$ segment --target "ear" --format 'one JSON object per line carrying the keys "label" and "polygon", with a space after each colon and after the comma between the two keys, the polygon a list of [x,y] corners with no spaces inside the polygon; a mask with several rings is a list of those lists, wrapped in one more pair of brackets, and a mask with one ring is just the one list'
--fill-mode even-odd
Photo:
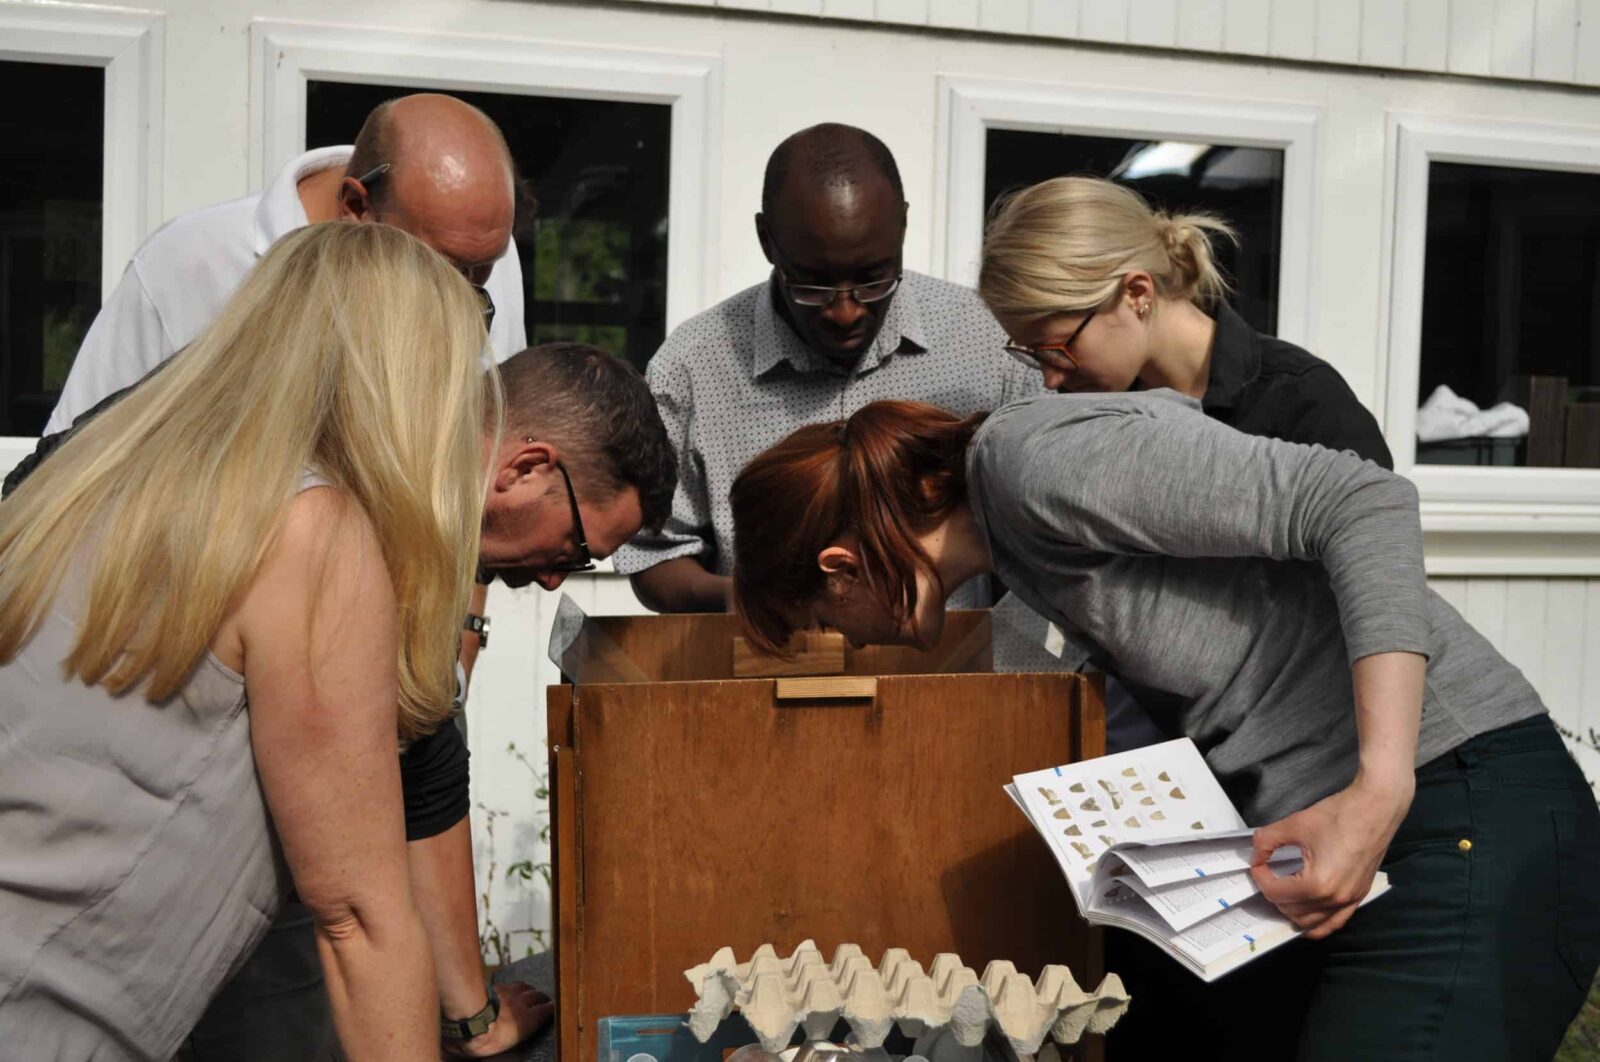
{"label": "ear", "polygon": [[508,492],[525,486],[537,486],[542,490],[546,478],[555,472],[555,463],[559,458],[559,451],[555,444],[534,440],[519,442],[513,446],[503,446],[500,461],[494,475],[493,489],[498,492]]}
{"label": "ear", "polygon": [[1152,277],[1148,272],[1136,270],[1125,274],[1123,280],[1124,297],[1135,307],[1144,303],[1154,301],[1158,294]]}
{"label": "ear", "polygon": [[849,580],[855,580],[859,575],[859,561],[855,553],[846,546],[835,544],[824,548],[818,555],[817,561],[820,569],[829,576],[839,576]]}
{"label": "ear", "polygon": [[770,225],[762,212],[757,212],[754,216],[754,220],[758,242],[767,261],[775,265],[771,248]]}
{"label": "ear", "polygon": [[340,220],[350,220],[359,222],[376,220],[376,213],[372,208],[369,196],[365,189],[357,179],[347,175],[342,179],[338,193],[339,215]]}

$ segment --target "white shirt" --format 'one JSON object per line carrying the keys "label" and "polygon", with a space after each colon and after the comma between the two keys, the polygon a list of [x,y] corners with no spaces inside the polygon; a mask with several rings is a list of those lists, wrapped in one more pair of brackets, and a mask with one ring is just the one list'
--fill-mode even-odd
{"label": "white shirt", "polygon": [[[344,168],[353,152],[351,145],[312,150],[291,161],[261,192],[174,218],[151,235],[135,252],[123,276],[86,334],[44,435],[66,430],[75,418],[112,393],[133,384],[194,339],[218,317],[225,303],[265,251],[281,237],[309,223],[298,193],[298,182],[308,175],[333,167]],[[489,339],[497,361],[502,361],[526,347],[521,269],[514,246],[495,264],[485,285],[497,308]]]}

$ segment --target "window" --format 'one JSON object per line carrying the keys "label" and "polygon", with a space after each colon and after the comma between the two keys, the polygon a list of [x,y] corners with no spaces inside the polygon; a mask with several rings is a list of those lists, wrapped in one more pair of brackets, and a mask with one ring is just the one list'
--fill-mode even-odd
{"label": "window", "polygon": [[[1418,463],[1600,467],[1600,174],[1436,161],[1429,167],[1420,357],[1417,459]],[[1489,415],[1474,417],[1464,404],[1447,414],[1442,387],[1483,411],[1507,400],[1528,414],[1527,421]]]}
{"label": "window", "polygon": [[[528,180],[539,205],[533,217],[519,217],[515,240],[524,277],[526,328],[531,345],[560,339],[593,343],[642,367],[663,341],[666,330],[667,231],[671,106],[663,104],[473,92],[451,93],[481,109],[500,125],[523,177]],[[405,88],[311,80],[307,83],[306,147],[351,143],[368,111],[383,101],[413,90]]]}
{"label": "window", "polygon": [[1270,334],[1277,333],[1284,160],[1283,149],[1172,140],[1156,140],[990,128],[986,134],[984,197],[987,208],[1005,193],[1062,175],[1092,175],[1110,178],[1137,191],[1158,208],[1176,212],[1201,211],[1221,216],[1239,231],[1240,247],[1220,243],[1218,261],[1235,285],[1234,306],[1253,327]]}
{"label": "window", "polygon": [[9,100],[30,100],[30,105],[5,107],[0,126],[5,161],[0,166],[0,436],[37,436],[53,409],[81,340],[99,307],[102,283],[105,68],[0,60],[0,95]]}

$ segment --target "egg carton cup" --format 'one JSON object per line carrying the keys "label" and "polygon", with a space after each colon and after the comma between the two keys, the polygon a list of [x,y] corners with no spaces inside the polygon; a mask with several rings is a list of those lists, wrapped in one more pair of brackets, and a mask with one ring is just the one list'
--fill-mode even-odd
{"label": "egg carton cup", "polygon": [[991,961],[980,977],[951,952],[937,955],[926,970],[903,949],[889,949],[876,968],[855,944],[841,944],[830,963],[810,939],[782,959],[769,943],[758,948],[747,963],[738,963],[731,948],[723,947],[709,961],[684,972],[698,996],[687,1018],[691,1033],[705,1043],[734,1008],[740,1010],[767,1052],[775,1055],[788,1045],[796,1029],[803,1027],[807,1041],[826,1040],[842,1017],[863,1049],[879,1049],[894,1026],[912,1040],[947,1026],[960,1046],[977,1047],[994,1027],[1019,1057],[1036,1055],[1047,1038],[1062,1044],[1076,1044],[1085,1032],[1103,1034],[1125,1013],[1130,999],[1119,977],[1108,973],[1093,992],[1084,992],[1065,965],[1045,965],[1036,983],[1008,961]]}

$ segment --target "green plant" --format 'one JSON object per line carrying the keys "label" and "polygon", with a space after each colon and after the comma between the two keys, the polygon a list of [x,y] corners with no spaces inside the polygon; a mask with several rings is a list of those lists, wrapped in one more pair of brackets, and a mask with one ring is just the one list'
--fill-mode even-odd
{"label": "green plant", "polygon": [[[550,928],[533,925],[502,929],[493,920],[491,902],[499,872],[495,830],[497,821],[510,815],[502,809],[492,809],[480,802],[476,805],[482,813],[488,851],[488,867],[483,877],[480,900],[483,922],[480,932],[480,946],[485,962],[491,966],[501,966],[549,947]],[[536,882],[541,881],[547,894],[552,886],[550,863],[525,859],[509,864],[504,873],[504,884],[534,895],[540,887]],[[535,782],[535,796],[542,803],[537,815],[541,821],[538,838],[541,845],[548,846],[552,836],[548,810],[549,791],[546,777],[513,742],[507,745],[507,752],[527,770]],[[518,941],[524,937],[526,949],[522,956],[516,955]]]}

